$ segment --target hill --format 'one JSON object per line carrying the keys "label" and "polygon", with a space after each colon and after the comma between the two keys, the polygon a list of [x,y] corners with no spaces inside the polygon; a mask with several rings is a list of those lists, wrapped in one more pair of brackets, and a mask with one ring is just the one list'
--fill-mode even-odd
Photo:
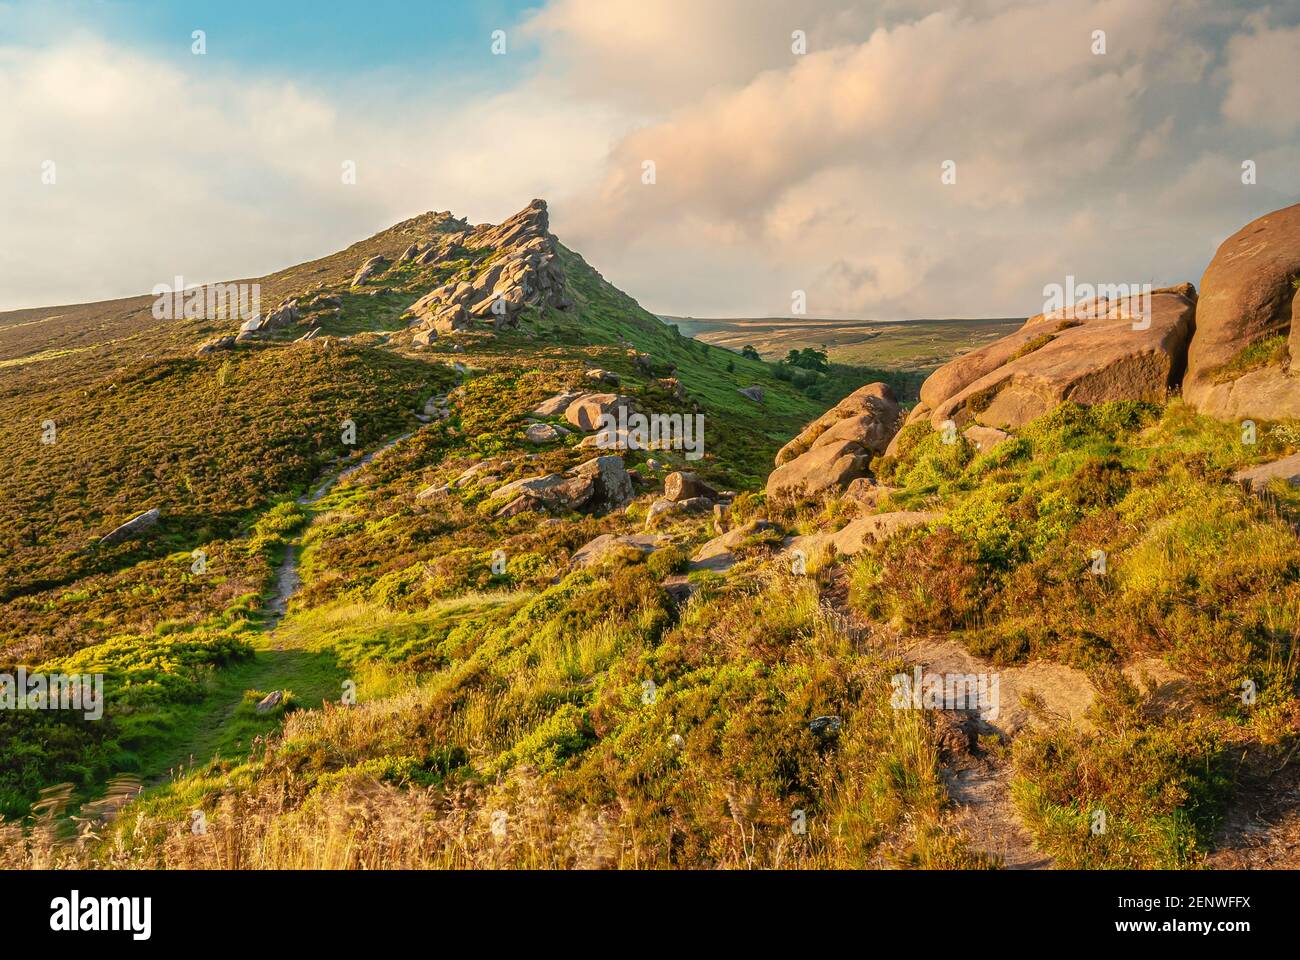
{"label": "hill", "polygon": [[[903,371],[791,371],[682,336],[617,290],[551,233],[538,200],[502,224],[473,226],[446,213],[416,218],[334,256],[264,278],[265,313],[156,321],[150,298],[0,316],[0,409],[27,432],[4,453],[1,671],[104,677],[104,720],[65,710],[0,712],[0,858],[8,865],[259,867],[1181,867],[1295,863],[1294,747],[1300,726],[1295,647],[1300,631],[1300,421],[1251,406],[1294,386],[1291,310],[1300,258],[1286,211],[1248,228],[1255,269],[1244,279],[1210,265],[1199,300],[1190,285],[1157,293],[1145,327],[1125,302],[1035,318],[954,349],[912,397]],[[1191,374],[1218,389],[1202,403],[1179,394]],[[662,418],[656,444],[637,434],[636,415]],[[1207,328],[1218,351],[1212,363],[1195,339]],[[702,451],[682,431],[703,416]]]}

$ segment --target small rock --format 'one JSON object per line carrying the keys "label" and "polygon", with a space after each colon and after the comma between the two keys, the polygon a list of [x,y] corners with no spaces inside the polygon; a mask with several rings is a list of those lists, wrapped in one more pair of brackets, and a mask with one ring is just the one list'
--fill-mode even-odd
{"label": "small rock", "polygon": [[283,692],[279,690],[274,690],[257,703],[255,709],[257,714],[265,714],[276,708],[283,701]]}

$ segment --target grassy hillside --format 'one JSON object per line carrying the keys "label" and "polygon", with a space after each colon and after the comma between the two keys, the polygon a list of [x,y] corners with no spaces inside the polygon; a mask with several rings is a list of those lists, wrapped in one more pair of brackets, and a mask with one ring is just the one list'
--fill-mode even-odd
{"label": "grassy hillside", "polygon": [[[20,363],[0,368],[0,399],[29,432],[5,453],[0,664],[106,675],[108,720],[6,711],[0,729],[0,863],[16,866],[345,867],[987,867],[1008,855],[980,835],[991,824],[1025,831],[1037,853],[1064,867],[1202,866],[1246,843],[1225,827],[1252,797],[1279,790],[1300,729],[1295,650],[1300,628],[1300,552],[1294,491],[1253,498],[1231,481],[1233,469],[1300,449],[1296,424],[1262,424],[1257,445],[1179,403],[1063,406],[988,453],[915,425],[873,472],[895,489],[876,505],[838,498],[768,503],[761,490],[776,448],[847,391],[878,375],[841,366],[800,389],[765,364],[683,336],[603,281],[575,252],[558,250],[573,308],[525,309],[517,330],[471,331],[412,349],[402,316],[428,288],[479,269],[484,261],[399,266],[352,290],[357,260],[441,228],[435,217],[412,220],[339,256],[276,275],[284,292],[339,296],[341,313],[317,316],[328,338],[293,344],[300,330],[197,359],[194,346],[231,324],[179,324],[159,334],[149,357],[131,355],[122,338],[152,336],[112,306],[99,341],[65,332],[44,348],[31,317],[4,325]],[[637,494],[628,508],[601,516],[562,510],[497,517],[503,483],[566,469],[591,457],[576,434],[542,447],[524,439],[530,411],[554,393],[583,384],[590,367],[609,369],[644,409],[705,415],[705,458],[687,463],[678,451],[628,452]],[[916,665],[918,642],[1008,679],[1046,669],[1078,718],[1035,696],[1007,705],[1037,719],[1014,738],[935,711],[894,709],[892,678]],[[687,558],[716,533],[710,515],[684,514],[659,527],[660,550],[613,549],[590,567],[574,566],[572,552],[599,535],[640,533],[667,471],[682,467],[738,493],[729,522],[769,521],[740,538],[729,572],[692,568]],[[838,529],[859,515],[904,509],[933,511],[934,519],[843,559],[816,550],[801,571],[782,550],[785,537]],[[155,535],[109,548],[93,544],[112,525],[151,505],[164,509]],[[1006,798],[1005,808],[971,801],[970,780]],[[416,417],[433,395],[446,396],[446,419]],[[58,443],[40,445],[40,420],[60,423]],[[340,443],[341,419],[357,422],[356,447]],[[282,700],[264,713],[255,705],[274,690]],[[476,476],[435,493],[473,466]],[[738,392],[759,384],[761,404]]]}

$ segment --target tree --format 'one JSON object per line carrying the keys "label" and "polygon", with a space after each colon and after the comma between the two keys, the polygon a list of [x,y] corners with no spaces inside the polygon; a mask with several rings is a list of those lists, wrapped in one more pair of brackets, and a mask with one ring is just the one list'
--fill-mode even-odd
{"label": "tree", "polygon": [[761,361],[761,357],[754,347],[751,345],[746,345],[741,352],[742,356],[748,359],[756,361]]}

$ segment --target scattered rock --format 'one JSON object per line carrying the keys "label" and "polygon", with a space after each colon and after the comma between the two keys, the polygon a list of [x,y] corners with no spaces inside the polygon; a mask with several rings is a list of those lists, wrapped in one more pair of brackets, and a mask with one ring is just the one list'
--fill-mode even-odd
{"label": "scattered rock", "polygon": [[617,415],[619,408],[626,408],[630,413],[632,404],[630,398],[613,393],[584,394],[573,400],[565,410],[564,417],[570,424],[582,430],[590,432],[597,429],[603,416],[607,414]]}
{"label": "scattered rock", "polygon": [[669,474],[664,481],[664,498],[668,500],[678,502],[694,498],[706,498],[713,502],[720,498],[716,490],[702,480],[695,473],[678,471]]}
{"label": "scattered rock", "polygon": [[539,445],[558,441],[568,432],[550,424],[542,423],[534,423],[525,430],[525,438],[530,442]]}
{"label": "scattered rock", "polygon": [[99,544],[104,545],[113,545],[133,537],[139,536],[156,526],[160,519],[161,515],[159,508],[152,508],[120,525],[99,540]]}
{"label": "scattered rock", "polygon": [[885,539],[899,531],[931,522],[943,516],[939,513],[920,511],[897,511],[855,518],[839,531],[806,535],[793,538],[787,546],[790,551],[798,550],[809,556],[820,549],[832,549],[837,556],[853,556],[871,544]]}
{"label": "scattered rock", "polygon": [[283,692],[280,690],[275,690],[268,694],[257,703],[255,708],[256,714],[264,714],[269,712],[279,706],[283,699]]}
{"label": "scattered rock", "polygon": [[584,395],[580,392],[564,392],[556,395],[545,401],[531,412],[533,416],[550,418],[563,415],[570,404]]}
{"label": "scattered rock", "polygon": [[986,453],[1005,441],[1011,438],[1011,434],[996,428],[977,425],[972,425],[963,430],[963,436],[975,446],[980,453]]}
{"label": "scattered rock", "polygon": [[230,350],[234,348],[236,344],[236,336],[232,335],[218,337],[207,341],[200,345],[196,351],[196,355],[203,356],[217,352]]}
{"label": "scattered rock", "polygon": [[359,268],[351,281],[350,286],[355,287],[362,285],[382,267],[388,263],[387,258],[381,255],[376,255],[365,261]]}
{"label": "scattered rock", "polygon": [[1293,486],[1300,486],[1300,453],[1281,459],[1241,470],[1234,474],[1234,480],[1249,488],[1254,493],[1265,492],[1274,480],[1280,480]]}
{"label": "scattered rock", "polygon": [[597,562],[612,550],[623,548],[632,548],[647,554],[654,552],[660,545],[660,537],[649,534],[638,534],[619,536],[605,534],[595,538],[575,552],[569,564],[574,567],[585,567]]}

